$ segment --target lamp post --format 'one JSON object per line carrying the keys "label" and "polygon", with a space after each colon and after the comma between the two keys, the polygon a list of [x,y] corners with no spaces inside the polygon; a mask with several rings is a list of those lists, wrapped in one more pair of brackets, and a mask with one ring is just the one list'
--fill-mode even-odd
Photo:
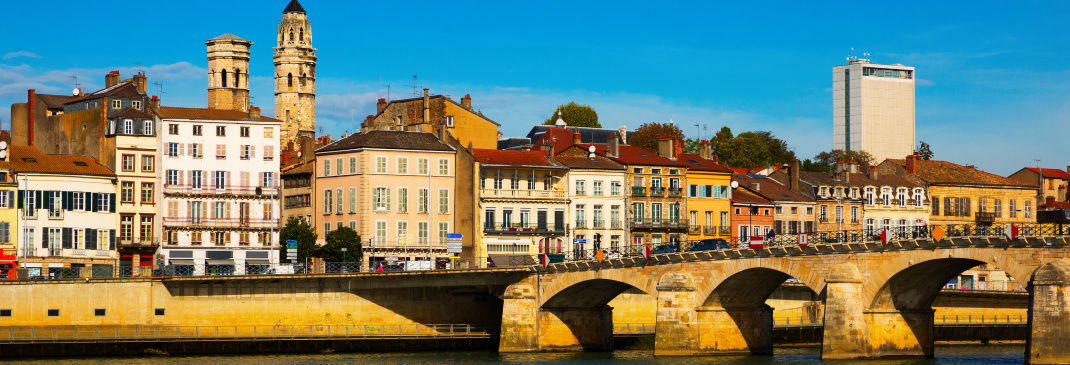
{"label": "lamp post", "polygon": [[343,264],[342,271],[345,272],[347,271],[347,263],[346,265],[347,260],[346,256],[347,252],[348,249],[346,247],[342,247],[341,249],[343,256]]}

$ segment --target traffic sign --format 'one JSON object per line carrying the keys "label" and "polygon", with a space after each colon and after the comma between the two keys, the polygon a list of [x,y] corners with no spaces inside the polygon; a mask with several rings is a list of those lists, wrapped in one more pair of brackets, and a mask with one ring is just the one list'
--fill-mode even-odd
{"label": "traffic sign", "polygon": [[448,233],[446,238],[447,254],[458,254],[462,252],[462,241],[463,235],[458,233]]}

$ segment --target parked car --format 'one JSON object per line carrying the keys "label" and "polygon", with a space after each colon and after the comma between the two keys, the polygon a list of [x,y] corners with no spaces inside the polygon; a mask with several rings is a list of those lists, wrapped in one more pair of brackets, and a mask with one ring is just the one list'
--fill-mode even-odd
{"label": "parked car", "polygon": [[726,240],[718,238],[713,239],[708,239],[702,240],[695,244],[689,251],[706,251],[710,250],[727,249],[732,247]]}
{"label": "parked car", "polygon": [[293,265],[289,265],[281,264],[281,265],[273,267],[267,270],[266,274],[294,274],[295,270]]}
{"label": "parked car", "polygon": [[622,257],[621,253],[616,250],[603,250],[604,255],[604,259],[618,259]]}
{"label": "parked car", "polygon": [[657,246],[652,250],[651,249],[651,254],[656,254],[675,253],[680,251],[676,245],[670,245],[666,244]]}

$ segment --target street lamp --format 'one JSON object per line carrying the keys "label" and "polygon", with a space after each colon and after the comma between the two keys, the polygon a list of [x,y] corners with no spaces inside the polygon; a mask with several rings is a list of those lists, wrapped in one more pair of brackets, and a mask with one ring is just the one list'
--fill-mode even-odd
{"label": "street lamp", "polygon": [[343,254],[343,264],[342,271],[344,272],[348,271],[345,269],[347,268],[346,259],[347,250],[349,250],[345,247],[342,247],[341,250]]}

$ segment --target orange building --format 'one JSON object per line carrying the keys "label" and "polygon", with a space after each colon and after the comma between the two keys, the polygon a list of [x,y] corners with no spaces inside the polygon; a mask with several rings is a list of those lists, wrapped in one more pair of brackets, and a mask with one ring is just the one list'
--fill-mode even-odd
{"label": "orange building", "polygon": [[732,216],[730,221],[732,226],[732,235],[741,242],[748,242],[750,237],[766,236],[772,228],[774,223],[773,211],[775,204],[768,200],[753,194],[741,187],[735,187],[732,192]]}

